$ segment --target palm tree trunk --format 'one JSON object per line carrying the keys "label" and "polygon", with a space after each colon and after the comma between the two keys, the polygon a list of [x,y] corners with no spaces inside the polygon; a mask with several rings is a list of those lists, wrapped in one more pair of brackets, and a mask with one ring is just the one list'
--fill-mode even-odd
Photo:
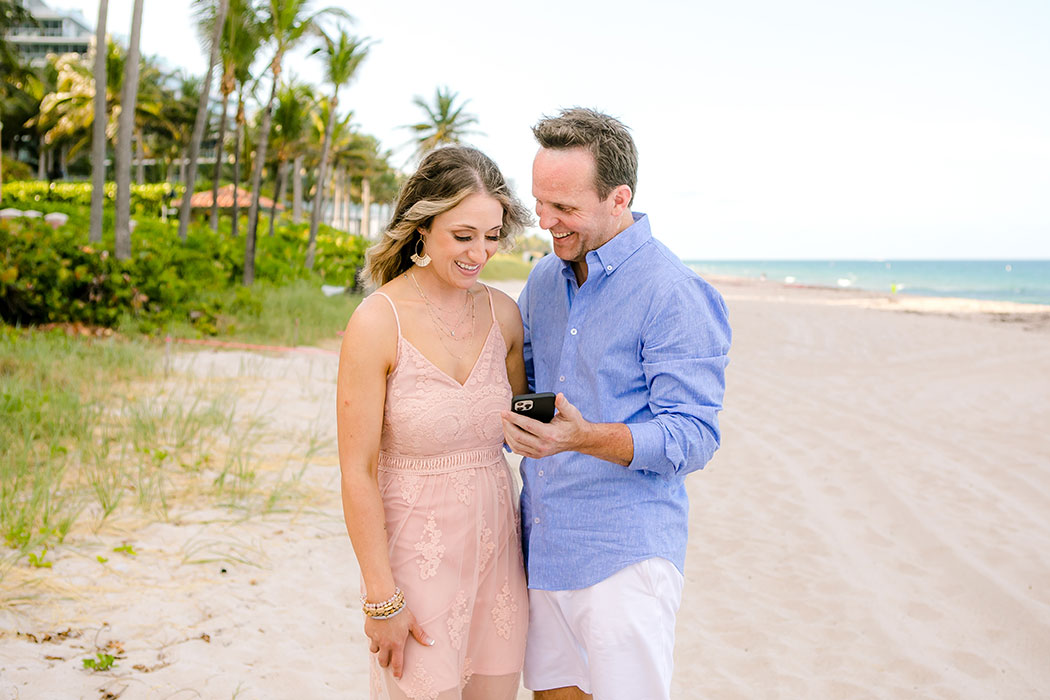
{"label": "palm tree trunk", "polygon": [[[0,156],[0,205],[2,205],[2,191],[3,177],[2,160],[2,156]],[[2,100],[0,100],[0,135],[2,135],[3,126],[2,123]],[[12,138],[12,151],[14,141]],[[13,156],[11,160],[14,160]]]}
{"label": "palm tree trunk", "polygon": [[223,88],[222,95],[222,110],[220,116],[219,129],[216,150],[216,160],[213,171],[211,222],[212,231],[217,231],[219,214],[218,205],[218,193],[220,186],[221,172],[224,155],[224,145],[227,127],[227,116],[229,97],[229,92]]}
{"label": "palm tree trunk", "polygon": [[143,185],[145,180],[144,169],[144,159],[145,157],[143,131],[137,128],[135,137],[137,165],[136,172],[136,184]]}
{"label": "palm tree trunk", "polygon": [[372,201],[370,184],[370,180],[366,176],[362,178],[362,207],[361,222],[359,234],[367,238],[371,238],[371,228],[370,213]]}
{"label": "palm tree trunk", "polygon": [[248,220],[248,229],[246,237],[243,284],[250,287],[254,281],[255,246],[259,212],[259,203],[261,192],[262,171],[264,166],[272,118],[273,107],[279,80],[280,66],[280,56],[274,58],[274,68],[270,96],[263,114],[258,136],[258,142],[253,166],[252,185],[252,197]]}
{"label": "palm tree trunk", "polygon": [[345,183],[340,196],[340,215],[336,227],[345,232],[348,232],[350,213],[350,209],[352,205],[350,194],[351,183],[345,172],[341,172],[341,177]]}
{"label": "palm tree trunk", "polygon": [[190,200],[195,187],[200,147],[207,121],[208,111],[207,107],[210,94],[212,78],[219,59],[220,42],[229,0],[218,0],[218,4],[212,36],[208,69],[201,88],[195,122],[189,150],[189,164],[185,192],[182,199],[179,226],[179,236],[181,240],[186,240],[191,210]]}
{"label": "palm tree trunk", "polygon": [[105,174],[106,135],[105,131],[107,119],[106,98],[107,75],[106,70],[106,27],[108,7],[108,0],[100,0],[96,34],[96,50],[93,75],[95,89],[92,146],[92,187],[89,234],[89,241],[97,242],[102,240]]}
{"label": "palm tree trunk", "polygon": [[116,152],[116,182],[117,186],[115,220],[115,255],[117,259],[125,260],[131,257],[130,204],[130,187],[131,141],[139,75],[139,45],[143,7],[143,0],[134,0],[130,42],[126,60],[124,83],[118,129],[118,140]]}
{"label": "palm tree trunk", "polygon": [[350,195],[353,184],[350,177],[350,173],[343,170],[342,175],[343,181],[346,185],[342,192],[342,226],[338,227],[347,233],[350,233],[350,211],[354,206],[354,199]]}
{"label": "palm tree trunk", "polygon": [[316,239],[321,210],[324,203],[324,194],[326,187],[327,164],[336,116],[336,110],[338,103],[338,85],[333,89],[333,94],[329,110],[318,173],[317,190],[311,213],[309,236],[305,265],[307,269],[312,270],[316,254]]}
{"label": "palm tree trunk", "polygon": [[342,219],[343,193],[342,171],[336,169],[333,174],[334,185],[333,200],[333,209],[330,224],[334,227],[339,227]]}
{"label": "palm tree trunk", "polygon": [[236,117],[233,174],[232,180],[233,188],[232,216],[231,225],[231,235],[236,238],[239,228],[239,208],[240,160],[243,149],[243,129],[246,119],[244,105],[244,83],[240,87],[238,98],[238,109]]}
{"label": "palm tree trunk", "polygon": [[293,198],[292,221],[297,224],[301,222],[302,218],[303,204],[303,182],[302,178],[303,164],[303,157],[301,154],[296,156],[293,162],[292,184],[293,186]]}
{"label": "palm tree trunk", "polygon": [[288,161],[279,156],[276,172],[276,178],[275,189],[269,224],[269,237],[274,236],[275,223],[277,216],[277,208],[284,191],[284,182],[287,175]]}
{"label": "palm tree trunk", "polygon": [[45,143],[42,133],[38,138],[38,156],[37,179],[40,180],[44,180],[47,175],[47,171]]}

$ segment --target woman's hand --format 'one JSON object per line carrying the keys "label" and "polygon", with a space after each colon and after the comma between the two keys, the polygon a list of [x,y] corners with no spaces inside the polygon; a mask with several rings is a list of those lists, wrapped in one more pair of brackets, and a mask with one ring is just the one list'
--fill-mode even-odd
{"label": "woman's hand", "polygon": [[364,629],[366,636],[371,640],[370,651],[376,654],[380,665],[385,668],[389,666],[395,678],[400,680],[403,674],[404,662],[404,653],[410,634],[418,643],[428,646],[433,646],[434,642],[417,622],[411,610],[407,608],[392,618],[381,620],[366,618]]}

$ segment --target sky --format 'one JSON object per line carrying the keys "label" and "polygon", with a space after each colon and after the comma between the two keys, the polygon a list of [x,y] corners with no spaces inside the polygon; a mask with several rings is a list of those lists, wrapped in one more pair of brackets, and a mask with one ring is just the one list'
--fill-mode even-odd
{"label": "sky", "polygon": [[[527,207],[531,205],[531,163],[537,149],[529,128],[542,116],[575,105],[597,108],[619,118],[632,130],[641,158],[634,210],[648,213],[654,234],[684,259],[1050,259],[1050,3],[1045,0],[705,0],[481,2],[314,0],[314,7],[340,6],[355,17],[350,31],[376,40],[355,81],[341,91],[340,103],[361,130],[377,136],[399,166],[411,166],[410,132],[402,127],[423,117],[412,97],[432,98],[436,87],[447,85],[466,99],[482,133],[469,140],[497,162]],[[206,67],[188,0],[145,0],[142,50],[200,74]],[[301,79],[321,84],[321,61],[301,50],[286,63]],[[108,32],[128,36],[132,0],[109,0]],[[93,27],[98,11],[98,0],[48,0],[51,6],[80,10]]]}

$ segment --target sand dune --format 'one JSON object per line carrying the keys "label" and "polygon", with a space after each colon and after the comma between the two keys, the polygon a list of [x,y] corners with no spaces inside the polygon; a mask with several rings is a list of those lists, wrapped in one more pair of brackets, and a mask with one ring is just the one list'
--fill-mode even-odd
{"label": "sand dune", "polygon": [[[672,690],[674,698],[901,698],[1032,699],[1045,697],[1050,683],[1050,338],[1049,314],[917,301],[717,279],[729,305],[735,334],[723,422],[723,446],[708,469],[689,478],[693,518]],[[266,426],[252,445],[261,475],[302,468],[301,497],[280,512],[266,514],[209,507],[187,508],[169,523],[121,520],[98,533],[78,532],[44,573],[21,566],[7,573],[0,617],[0,698],[366,698],[366,650],[357,600],[358,570],[341,521],[331,408],[336,365],[334,356],[189,351],[176,356],[172,382],[204,383],[238,395],[237,419]],[[123,658],[108,673],[87,673],[81,660],[112,643]],[[123,542],[134,543],[135,557],[112,553]],[[303,435],[313,445],[304,459]]]}

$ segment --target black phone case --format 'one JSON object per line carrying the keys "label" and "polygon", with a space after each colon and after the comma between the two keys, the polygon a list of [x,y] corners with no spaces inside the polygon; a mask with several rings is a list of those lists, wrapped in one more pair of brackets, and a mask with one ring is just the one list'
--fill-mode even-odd
{"label": "black phone case", "polygon": [[513,397],[511,405],[513,412],[547,423],[551,421],[555,413],[555,394],[550,392],[517,395]]}

